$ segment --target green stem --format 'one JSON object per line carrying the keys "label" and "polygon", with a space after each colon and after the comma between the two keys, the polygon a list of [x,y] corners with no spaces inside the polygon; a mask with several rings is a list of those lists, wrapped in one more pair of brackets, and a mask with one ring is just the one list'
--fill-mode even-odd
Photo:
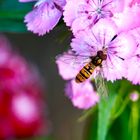
{"label": "green stem", "polygon": [[138,129],[139,117],[139,113],[138,104],[137,103],[133,103],[132,105],[132,109],[131,113],[132,117],[132,140],[138,140]]}
{"label": "green stem", "polygon": [[88,118],[90,116],[97,110],[97,106],[94,107],[89,109],[83,112],[83,114],[78,120],[78,122],[81,122]]}
{"label": "green stem", "polygon": [[123,103],[120,108],[118,112],[117,111],[113,117],[113,121],[114,120],[120,116],[122,114],[126,107],[130,99],[128,98],[130,97],[126,97],[123,102]]}

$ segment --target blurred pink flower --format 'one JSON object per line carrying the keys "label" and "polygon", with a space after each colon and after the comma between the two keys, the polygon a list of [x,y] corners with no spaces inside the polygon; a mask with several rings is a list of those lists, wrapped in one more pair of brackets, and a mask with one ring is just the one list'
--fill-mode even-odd
{"label": "blurred pink flower", "polygon": [[[54,28],[60,19],[62,15],[63,9],[64,4],[65,6],[65,0],[38,0],[34,7],[34,9],[25,16],[25,20],[24,20],[27,24],[28,31],[29,30],[33,32],[33,33],[37,33],[39,35],[43,35],[47,33],[45,32],[48,32]],[[22,2],[27,2],[24,0],[24,1],[22,0]],[[27,0],[28,3],[29,0]]]}
{"label": "blurred pink flower", "polygon": [[8,118],[10,121],[12,129],[16,136],[17,137],[24,137],[38,135],[40,130],[42,126],[45,121],[43,122],[41,114],[42,114],[40,110],[41,109],[40,99],[35,99],[37,98],[32,95],[29,95],[32,93],[20,93],[16,95],[11,99],[11,106],[9,108],[10,113]]}
{"label": "blurred pink flower", "polygon": [[136,91],[132,92],[130,95],[130,99],[134,102],[138,101],[139,97],[139,93]]}
{"label": "blurred pink flower", "polygon": [[[26,61],[24,61],[26,60],[16,53],[12,51],[8,42],[4,37],[0,35],[0,89],[0,121],[0,130],[4,130],[0,132],[0,139],[2,139],[14,137],[21,137],[32,136],[38,134],[40,130],[44,127],[45,123],[45,120],[43,123],[43,117],[44,119],[42,112],[40,112],[44,107],[43,95],[42,94],[43,90],[40,82],[41,80],[35,68],[30,66],[29,65]],[[3,129],[4,123],[6,127],[4,127]],[[47,128],[46,131],[48,131]]]}
{"label": "blurred pink flower", "polygon": [[88,109],[93,106],[97,104],[96,103],[100,102],[99,101],[99,97],[94,90],[90,82],[86,82],[79,84],[78,84],[73,80],[69,82],[68,82],[65,89],[66,94],[70,99],[75,107],[78,107],[80,109]]}
{"label": "blurred pink flower", "polygon": [[21,121],[27,123],[25,122],[29,123],[27,122],[31,123],[38,119],[39,117],[39,113],[37,109],[36,103],[34,98],[29,95],[27,95],[23,93],[22,94],[15,96],[12,100],[11,105],[11,109],[15,116],[21,120]]}

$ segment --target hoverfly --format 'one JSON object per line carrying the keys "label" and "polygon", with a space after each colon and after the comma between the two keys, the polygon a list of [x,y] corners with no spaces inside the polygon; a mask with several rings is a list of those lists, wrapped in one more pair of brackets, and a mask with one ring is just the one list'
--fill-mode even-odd
{"label": "hoverfly", "polygon": [[[101,66],[103,61],[107,59],[107,56],[106,51],[104,48],[103,50],[97,51],[97,55],[93,56],[90,57],[91,61],[88,63],[80,70],[75,79],[76,83],[81,83],[83,82],[91,76],[94,71],[96,67]],[[112,39],[111,41],[113,41],[117,36],[116,34]]]}
{"label": "hoverfly", "polygon": [[80,83],[83,82],[91,76],[97,66],[101,66],[102,62],[102,61],[107,59],[107,55],[102,51],[98,51],[96,56],[91,57],[91,61],[82,68],[77,75],[75,79],[76,83]]}
{"label": "hoverfly", "polygon": [[[75,82],[79,84],[82,83],[84,84],[85,81],[91,77],[95,70],[96,68],[97,77],[90,80],[94,83],[93,84],[96,91],[101,95],[107,96],[107,85],[106,87],[105,82],[103,76],[102,66],[102,62],[107,59],[107,57],[106,50],[101,50],[96,52],[98,53],[89,57],[90,56],[76,54],[74,51],[69,51],[68,53],[61,55],[57,56],[57,59],[60,59],[58,60],[65,63],[63,64],[67,64],[73,69],[82,69],[78,71],[80,72],[75,72]],[[98,69],[98,68],[100,68],[99,72]]]}
{"label": "hoverfly", "polygon": [[[83,83],[88,79],[89,79],[94,72],[94,71],[97,72],[96,77],[94,79],[90,79],[92,80],[96,90],[99,94],[104,95],[106,96],[108,92],[107,91],[107,87],[103,77],[104,77],[103,68],[104,64],[103,63],[107,58],[107,50],[104,46],[102,49],[97,51],[97,53],[93,55],[87,54],[87,56],[86,57],[86,53],[80,54],[76,54],[76,52],[72,50],[68,51],[68,53],[64,53],[63,55],[60,55],[56,58],[58,59],[66,64],[66,63],[70,66],[76,69],[76,68],[81,69],[75,75],[75,82],[79,84],[82,83]],[[117,36],[116,34],[111,40],[111,43]],[[100,69],[98,72],[98,68]]]}
{"label": "hoverfly", "polygon": [[[107,54],[105,53],[101,50],[97,52],[97,55],[90,57],[91,61],[84,66],[79,72],[76,76],[75,79],[76,83],[81,83],[85,81],[92,75],[94,71],[97,67],[101,67],[102,66],[102,62],[107,59]],[[94,80],[94,87],[98,94],[99,93],[101,95],[105,96],[109,96],[108,95],[107,87],[103,78],[101,74],[103,73],[100,72],[96,77]]]}

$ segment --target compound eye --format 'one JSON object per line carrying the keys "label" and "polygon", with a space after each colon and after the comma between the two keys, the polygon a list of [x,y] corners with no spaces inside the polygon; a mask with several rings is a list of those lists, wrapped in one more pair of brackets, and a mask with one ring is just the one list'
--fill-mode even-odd
{"label": "compound eye", "polygon": [[98,51],[97,54],[100,58],[103,54],[103,51]]}
{"label": "compound eye", "polygon": [[108,59],[107,58],[107,55],[105,54],[104,54],[100,57],[104,60]]}
{"label": "compound eye", "polygon": [[98,57],[102,59],[102,60],[106,60],[107,59],[107,55],[102,52],[104,51],[98,51],[97,53]]}

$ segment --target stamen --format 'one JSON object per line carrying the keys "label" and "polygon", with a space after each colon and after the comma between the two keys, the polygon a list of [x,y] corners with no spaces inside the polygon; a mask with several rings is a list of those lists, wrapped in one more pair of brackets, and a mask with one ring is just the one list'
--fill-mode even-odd
{"label": "stamen", "polygon": [[117,37],[117,33],[111,40],[111,42]]}
{"label": "stamen", "polygon": [[140,58],[140,54],[135,55],[139,58]]}

